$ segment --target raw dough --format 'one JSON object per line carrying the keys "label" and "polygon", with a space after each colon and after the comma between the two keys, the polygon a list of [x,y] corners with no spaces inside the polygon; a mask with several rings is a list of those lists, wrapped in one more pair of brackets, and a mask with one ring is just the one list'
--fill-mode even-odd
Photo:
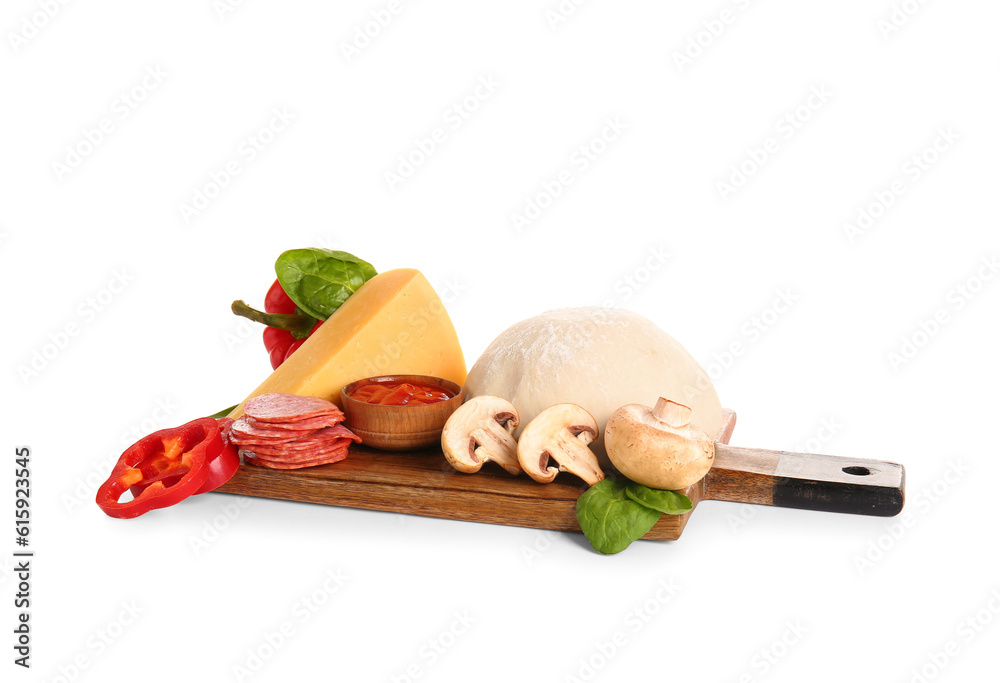
{"label": "raw dough", "polygon": [[591,446],[604,465],[609,464],[604,448],[604,428],[612,412],[623,405],[634,403],[652,406],[661,396],[692,407],[692,423],[710,435],[717,434],[722,423],[721,404],[708,376],[693,357],[675,340],[644,317],[629,311],[596,307],[553,310],[517,323],[498,336],[471,368],[465,386],[466,396],[495,395],[509,400],[519,411],[520,423],[517,433],[540,412],[554,404],[568,402],[580,405],[593,414],[600,428],[599,437]]}

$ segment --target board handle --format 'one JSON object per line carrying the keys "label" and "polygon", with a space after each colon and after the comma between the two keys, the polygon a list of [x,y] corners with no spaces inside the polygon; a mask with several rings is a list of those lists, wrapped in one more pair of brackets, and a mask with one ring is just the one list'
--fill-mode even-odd
{"label": "board handle", "polygon": [[803,509],[889,517],[897,514],[903,509],[904,499],[905,471],[901,464],[882,461],[736,447],[716,442],[713,466],[704,479],[704,498],[709,499]]}

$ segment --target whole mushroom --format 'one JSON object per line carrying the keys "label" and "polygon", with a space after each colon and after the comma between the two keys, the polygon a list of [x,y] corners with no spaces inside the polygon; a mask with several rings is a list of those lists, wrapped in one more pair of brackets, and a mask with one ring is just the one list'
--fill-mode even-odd
{"label": "whole mushroom", "polygon": [[521,469],[517,455],[517,443],[512,435],[519,423],[519,416],[513,405],[504,399],[494,396],[478,396],[467,401],[450,416],[443,429],[441,439],[442,449],[447,460],[456,470],[466,473],[477,473],[485,462],[494,461],[512,475],[520,475]]}
{"label": "whole mushroom", "polygon": [[609,458],[617,469],[626,477],[638,483],[655,489],[678,490],[694,484],[705,476],[712,466],[715,451],[714,440],[703,431],[690,423],[691,409],[685,405],[660,397],[653,408],[637,404],[624,405],[613,413],[606,427],[605,444]]}
{"label": "whole mushroom", "polygon": [[[587,446],[598,436],[598,426],[594,416],[576,404],[564,403],[552,406],[538,414],[523,430],[518,441],[517,455],[523,469],[533,479],[541,483],[550,483],[560,471],[570,472],[592,485],[603,479],[604,474],[599,465],[597,457]],[[554,460],[558,466],[549,466],[550,460]]]}

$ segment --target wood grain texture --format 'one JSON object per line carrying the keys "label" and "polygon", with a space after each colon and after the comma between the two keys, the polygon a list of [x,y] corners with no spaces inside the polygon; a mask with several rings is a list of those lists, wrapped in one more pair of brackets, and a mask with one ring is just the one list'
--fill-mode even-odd
{"label": "wood grain texture", "polygon": [[880,516],[892,516],[901,512],[904,502],[905,470],[897,463],[873,460],[735,447],[718,443],[712,468],[704,480],[703,499],[720,500],[805,509]]}
{"label": "wood grain texture", "polygon": [[[576,477],[562,472],[551,484],[538,484],[526,476],[512,477],[491,463],[475,474],[463,474],[452,469],[439,449],[407,453],[391,453],[353,445],[346,460],[333,464],[295,470],[275,470],[243,465],[234,477],[217,491],[221,492],[375,510],[400,512],[433,517],[563,531],[581,531],[576,518],[576,499],[588,487]],[[675,540],[679,538],[690,516],[690,512],[683,515],[664,515],[644,538],[651,540]],[[735,425],[735,413],[726,410],[724,424],[718,436],[720,441],[728,440]],[[686,490],[695,507],[702,498],[703,483],[699,482]]]}
{"label": "wood grain texture", "polygon": [[771,451],[762,451],[754,449],[745,449],[741,458],[736,458],[730,453],[717,446],[712,468],[701,482],[703,499],[771,505],[773,498],[772,484],[774,471],[777,466],[777,459]]}

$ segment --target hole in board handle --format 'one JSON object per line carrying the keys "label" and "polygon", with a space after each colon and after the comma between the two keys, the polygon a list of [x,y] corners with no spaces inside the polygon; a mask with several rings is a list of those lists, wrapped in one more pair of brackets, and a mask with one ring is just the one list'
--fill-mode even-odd
{"label": "hole in board handle", "polygon": [[848,474],[859,476],[863,476],[871,474],[871,471],[867,467],[859,466],[849,466],[842,468],[842,471]]}

